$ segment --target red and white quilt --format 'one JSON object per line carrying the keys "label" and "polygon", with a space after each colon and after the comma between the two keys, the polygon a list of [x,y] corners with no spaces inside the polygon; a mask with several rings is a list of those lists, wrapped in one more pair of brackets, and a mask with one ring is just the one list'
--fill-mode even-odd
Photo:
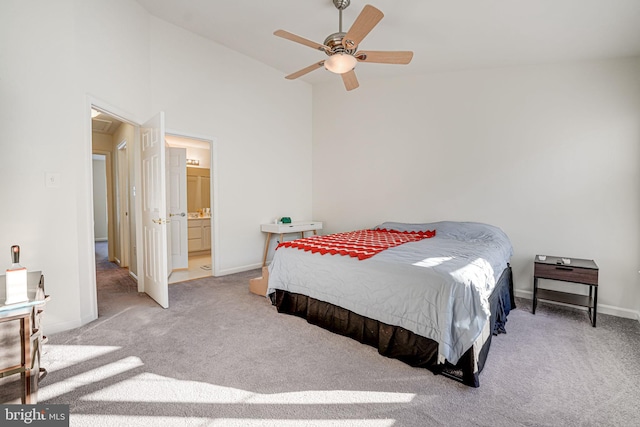
{"label": "red and white quilt", "polygon": [[275,250],[281,247],[290,247],[314,253],[349,256],[362,260],[367,259],[386,249],[395,247],[405,243],[418,241],[435,236],[436,230],[431,230],[412,232],[381,229],[368,230],[361,230],[299,239],[280,243]]}

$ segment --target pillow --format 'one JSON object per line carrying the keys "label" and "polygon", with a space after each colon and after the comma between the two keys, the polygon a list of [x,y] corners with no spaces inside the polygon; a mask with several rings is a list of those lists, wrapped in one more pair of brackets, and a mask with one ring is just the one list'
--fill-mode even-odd
{"label": "pillow", "polygon": [[373,228],[375,229],[385,229],[414,232],[419,231],[436,230],[436,236],[440,238],[448,238],[465,241],[490,239],[495,240],[500,240],[501,242],[510,244],[508,237],[500,228],[487,224],[475,222],[439,221],[441,222],[421,223],[385,222]]}

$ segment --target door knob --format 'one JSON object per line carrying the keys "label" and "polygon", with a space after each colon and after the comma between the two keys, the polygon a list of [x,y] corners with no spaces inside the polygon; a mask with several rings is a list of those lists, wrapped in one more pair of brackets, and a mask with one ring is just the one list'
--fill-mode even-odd
{"label": "door knob", "polygon": [[186,213],[182,212],[183,213],[175,214],[171,213],[170,216],[171,217],[175,216],[179,216],[183,217],[186,216]]}

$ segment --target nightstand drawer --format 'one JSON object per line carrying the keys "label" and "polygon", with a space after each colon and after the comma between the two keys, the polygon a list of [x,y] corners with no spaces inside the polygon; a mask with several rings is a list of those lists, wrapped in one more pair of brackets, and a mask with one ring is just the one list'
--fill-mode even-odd
{"label": "nightstand drawer", "polygon": [[534,276],[540,278],[579,283],[597,286],[598,284],[598,270],[585,268],[576,267],[569,265],[553,265],[538,263],[536,261],[534,269]]}

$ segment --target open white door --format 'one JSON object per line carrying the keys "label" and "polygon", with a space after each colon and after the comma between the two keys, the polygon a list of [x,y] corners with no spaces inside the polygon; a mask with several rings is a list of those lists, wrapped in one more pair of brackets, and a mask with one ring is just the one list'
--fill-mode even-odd
{"label": "open white door", "polygon": [[144,288],[146,293],[164,308],[168,308],[169,304],[168,297],[167,262],[167,217],[165,159],[164,112],[160,113],[142,125],[141,130],[142,196],[143,260]]}
{"label": "open white door", "polygon": [[186,154],[186,149],[178,147],[170,147],[168,150],[168,168],[169,205],[168,209],[170,220],[171,247],[172,269],[188,268],[188,228],[187,207]]}

